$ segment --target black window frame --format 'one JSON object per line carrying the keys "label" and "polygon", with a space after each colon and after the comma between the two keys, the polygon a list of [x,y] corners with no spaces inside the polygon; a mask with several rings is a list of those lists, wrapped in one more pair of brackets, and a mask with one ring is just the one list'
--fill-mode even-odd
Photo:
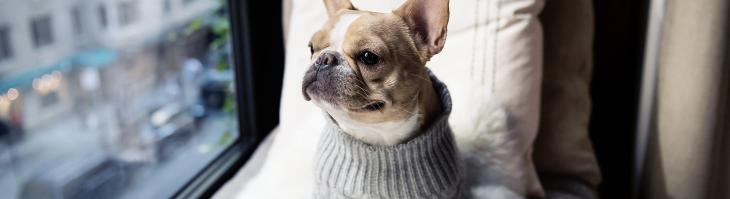
{"label": "black window frame", "polygon": [[[263,140],[279,123],[279,106],[284,70],[284,52],[283,29],[281,22],[282,1],[227,0],[229,16],[231,27],[231,60],[234,65],[239,127],[239,139],[210,163],[174,195],[174,198],[210,198],[229,180],[234,177],[237,172],[247,161]],[[255,16],[268,16],[268,20],[254,20]]]}
{"label": "black window frame", "polygon": [[2,25],[1,27],[0,25],[0,61],[3,61],[11,58],[15,55],[14,54],[11,37],[11,30],[9,26]]}

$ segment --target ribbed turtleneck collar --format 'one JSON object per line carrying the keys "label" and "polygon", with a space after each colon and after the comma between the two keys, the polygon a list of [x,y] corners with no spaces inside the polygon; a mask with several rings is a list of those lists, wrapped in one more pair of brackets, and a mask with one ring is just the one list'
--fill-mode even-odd
{"label": "ribbed turtleneck collar", "polygon": [[455,198],[460,192],[460,181],[457,151],[449,125],[448,119],[451,109],[451,99],[447,87],[429,71],[434,88],[441,99],[442,112],[430,126],[422,133],[406,142],[391,146],[378,146],[370,145],[354,138],[340,129],[336,124],[328,120],[319,144],[315,159],[316,198]]}

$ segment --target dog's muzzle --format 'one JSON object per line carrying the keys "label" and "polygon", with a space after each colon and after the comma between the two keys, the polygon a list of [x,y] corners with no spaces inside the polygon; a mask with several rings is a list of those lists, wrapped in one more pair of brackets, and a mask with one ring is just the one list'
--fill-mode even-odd
{"label": "dog's muzzle", "polygon": [[320,71],[325,70],[328,68],[338,65],[340,61],[338,57],[339,53],[332,51],[326,51],[321,53],[317,59],[305,74],[303,81],[302,87],[302,91],[304,98],[308,101],[312,99],[307,92],[307,88],[313,83],[317,81]]}

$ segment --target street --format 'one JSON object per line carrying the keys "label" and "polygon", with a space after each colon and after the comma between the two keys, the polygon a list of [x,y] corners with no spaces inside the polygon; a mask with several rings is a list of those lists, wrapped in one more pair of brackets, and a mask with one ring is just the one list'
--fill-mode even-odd
{"label": "street", "polygon": [[[21,198],[20,194],[24,184],[33,177],[66,161],[97,154],[109,155],[102,141],[104,134],[90,130],[82,125],[81,118],[73,115],[48,126],[36,133],[32,133],[20,142],[10,148],[0,148],[0,191],[4,198]],[[200,126],[187,143],[177,148],[177,151],[164,161],[144,164],[129,174],[129,185],[122,193],[119,198],[164,198],[175,192],[236,139],[238,129],[235,118],[224,114],[215,114],[203,119]],[[107,118],[103,121],[117,121],[112,118]],[[98,114],[103,115],[105,110],[101,109]]]}

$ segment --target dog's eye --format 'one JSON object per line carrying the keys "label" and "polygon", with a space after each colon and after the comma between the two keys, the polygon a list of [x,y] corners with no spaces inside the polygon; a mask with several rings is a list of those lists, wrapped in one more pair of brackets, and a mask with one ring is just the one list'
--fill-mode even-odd
{"label": "dog's eye", "polygon": [[311,44],[309,45],[310,51],[310,55],[313,55],[314,50],[313,49],[312,45]]}
{"label": "dog's eye", "polygon": [[360,54],[358,57],[359,60],[363,63],[367,65],[374,65],[379,63],[380,61],[380,57],[375,54],[371,52],[367,51],[365,51],[361,53]]}

